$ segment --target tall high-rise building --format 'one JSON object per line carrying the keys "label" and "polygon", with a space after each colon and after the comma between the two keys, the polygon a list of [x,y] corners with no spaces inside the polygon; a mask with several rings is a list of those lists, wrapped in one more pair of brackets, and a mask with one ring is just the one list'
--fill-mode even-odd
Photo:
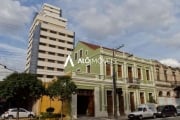
{"label": "tall high-rise building", "polygon": [[30,29],[29,36],[28,50],[27,54],[26,65],[25,71],[31,73],[37,74],[39,79],[40,79],[45,82],[47,82],[51,80],[56,78],[56,77],[64,74],[64,63],[68,54],[70,54],[73,49],[75,33],[67,29],[67,19],[63,18],[61,9],[60,8],[44,3],[39,13],[36,14]]}

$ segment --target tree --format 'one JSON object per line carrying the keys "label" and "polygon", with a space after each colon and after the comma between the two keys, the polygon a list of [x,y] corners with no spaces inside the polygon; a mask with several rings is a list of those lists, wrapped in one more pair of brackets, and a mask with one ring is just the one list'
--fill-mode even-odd
{"label": "tree", "polygon": [[62,117],[63,107],[63,103],[66,99],[67,100],[69,104],[71,101],[71,95],[76,92],[76,88],[77,88],[74,82],[72,81],[70,76],[61,76],[56,80],[55,80],[48,86],[47,91],[48,97],[49,95],[51,99],[56,98],[57,98],[62,102],[61,109],[61,119]]}
{"label": "tree", "polygon": [[[32,108],[33,102],[34,102],[39,98],[40,98],[43,93],[45,90],[45,88],[43,86],[42,81],[38,80],[36,75],[27,73],[12,73],[12,74],[8,76],[1,82],[0,87],[0,97],[4,99],[8,102],[14,105],[11,107],[17,107],[19,110],[19,107],[23,107],[27,106]],[[18,117],[18,112],[17,114],[17,119]]]}
{"label": "tree", "polygon": [[149,103],[156,103],[155,98],[154,100],[153,96],[149,96]]}

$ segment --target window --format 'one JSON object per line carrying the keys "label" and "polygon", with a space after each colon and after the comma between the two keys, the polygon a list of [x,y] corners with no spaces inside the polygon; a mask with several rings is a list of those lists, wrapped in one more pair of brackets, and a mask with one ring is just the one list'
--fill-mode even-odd
{"label": "window", "polygon": [[109,76],[111,75],[111,68],[110,63],[106,63],[106,75]]}
{"label": "window", "polygon": [[67,44],[71,44],[72,46],[73,42],[67,42]]}
{"label": "window", "polygon": [[57,46],[53,45],[49,45],[49,47],[55,48]]}
{"label": "window", "polygon": [[49,37],[51,38],[48,39],[55,41],[56,41],[56,38]]}
{"label": "window", "polygon": [[45,61],[45,59],[43,58],[38,58],[39,61]]}
{"label": "window", "polygon": [[150,102],[153,98],[152,93],[149,93],[149,100]]}
{"label": "window", "polygon": [[76,68],[76,72],[80,72],[81,71],[79,67],[77,70]]}
{"label": "window", "polygon": [[77,60],[77,53],[75,53],[74,59]]}
{"label": "window", "polygon": [[162,91],[159,91],[159,97],[162,97],[163,95]]}
{"label": "window", "polygon": [[48,59],[48,62],[55,63],[55,60]]}
{"label": "window", "polygon": [[72,35],[68,35],[69,38],[73,38],[73,36]]}
{"label": "window", "polygon": [[44,66],[37,66],[38,69],[44,69]]}
{"label": "window", "polygon": [[59,35],[64,36],[66,35],[63,33],[59,33]]}
{"label": "window", "polygon": [[138,68],[137,69],[138,75],[137,73],[138,77],[138,80],[141,80],[141,70],[142,69]]}
{"label": "window", "polygon": [[64,47],[60,47],[59,45],[58,49],[60,49],[64,50]]}
{"label": "window", "polygon": [[50,33],[56,34],[58,32],[51,30],[50,29]]}
{"label": "window", "polygon": [[68,48],[67,49],[68,51],[72,51],[74,49]]}
{"label": "window", "polygon": [[40,35],[40,38],[45,38],[46,40],[47,36],[41,35]]}
{"label": "window", "polygon": [[64,54],[58,53],[58,56],[64,57]]}
{"label": "window", "polygon": [[41,50],[39,50],[39,53],[45,53],[47,51]]}
{"label": "window", "polygon": [[167,97],[170,97],[170,92],[168,90],[167,94]]}
{"label": "window", "polygon": [[57,41],[64,43],[66,41],[62,40],[58,39],[60,40]]}
{"label": "window", "polygon": [[160,80],[160,75],[158,67],[156,70],[157,78],[157,80]]}
{"label": "window", "polygon": [[39,45],[46,46],[46,43],[44,43],[40,42]]}
{"label": "window", "polygon": [[58,61],[59,64],[64,64],[64,61]]}
{"label": "window", "polygon": [[118,68],[118,78],[122,78],[122,65],[118,65],[117,68],[118,66],[117,70]]}
{"label": "window", "polygon": [[47,29],[43,28],[40,29],[43,31],[47,31]]}
{"label": "window", "polygon": [[81,49],[79,55],[80,53],[79,57],[80,55],[80,59],[83,55],[83,51]]}
{"label": "window", "polygon": [[88,50],[86,50],[85,53],[85,55],[88,55]]}
{"label": "window", "polygon": [[55,55],[55,53],[53,52],[48,52],[49,55]]}
{"label": "window", "polygon": [[47,78],[53,78],[53,75],[47,75]]}
{"label": "window", "polygon": [[132,69],[133,68],[129,66],[128,69],[128,79],[131,84],[133,81]]}
{"label": "window", "polygon": [[176,81],[176,75],[174,71],[172,72],[173,80]]}
{"label": "window", "polygon": [[57,71],[63,72],[63,69],[57,68]]}
{"label": "window", "polygon": [[90,71],[90,65],[87,65],[86,69],[88,74],[89,72],[90,74],[91,69]]}
{"label": "window", "polygon": [[167,70],[164,70],[164,73],[165,81],[167,81]]}
{"label": "window", "polygon": [[53,67],[49,67],[46,69],[50,70],[54,70],[54,68]]}
{"label": "window", "polygon": [[149,80],[150,80],[149,70],[146,70],[146,79]]}

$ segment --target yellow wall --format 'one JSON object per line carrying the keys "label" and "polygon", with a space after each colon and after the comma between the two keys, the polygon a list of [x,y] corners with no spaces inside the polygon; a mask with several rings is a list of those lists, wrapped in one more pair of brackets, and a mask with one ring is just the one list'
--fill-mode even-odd
{"label": "yellow wall", "polygon": [[50,107],[53,107],[54,109],[54,113],[60,113],[61,111],[61,101],[58,101],[58,99],[51,100],[48,96],[42,96],[41,101],[39,105],[39,109],[40,107],[39,112],[39,113],[44,112],[46,112],[46,109]]}

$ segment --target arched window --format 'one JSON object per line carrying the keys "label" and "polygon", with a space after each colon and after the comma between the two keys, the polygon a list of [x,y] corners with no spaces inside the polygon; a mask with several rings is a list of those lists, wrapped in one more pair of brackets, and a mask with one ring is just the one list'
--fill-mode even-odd
{"label": "arched window", "polygon": [[162,97],[163,94],[162,91],[159,91],[159,97]]}
{"label": "arched window", "polygon": [[168,90],[167,94],[167,97],[170,97],[170,92]]}

